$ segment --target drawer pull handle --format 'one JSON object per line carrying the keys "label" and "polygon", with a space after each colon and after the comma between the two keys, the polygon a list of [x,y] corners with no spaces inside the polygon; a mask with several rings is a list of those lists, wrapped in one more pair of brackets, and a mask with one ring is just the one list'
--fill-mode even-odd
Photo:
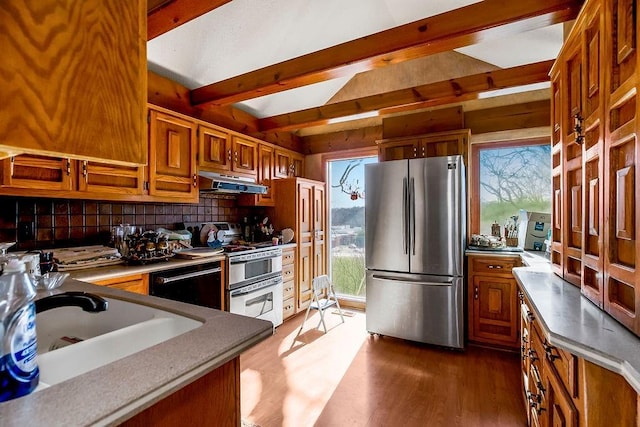
{"label": "drawer pull handle", "polygon": [[500,265],[488,265],[487,268],[492,269],[501,269],[504,267]]}
{"label": "drawer pull handle", "polygon": [[557,359],[561,357],[558,355],[553,354],[554,350],[556,350],[556,347],[549,344],[545,337],[545,339],[543,343],[543,345],[546,356],[547,359],[552,362]]}

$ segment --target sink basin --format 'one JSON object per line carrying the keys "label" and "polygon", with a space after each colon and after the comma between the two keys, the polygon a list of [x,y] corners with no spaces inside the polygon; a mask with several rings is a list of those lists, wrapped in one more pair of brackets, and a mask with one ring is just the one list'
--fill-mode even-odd
{"label": "sink basin", "polygon": [[[76,307],[62,307],[38,313],[36,317],[36,323],[38,343],[38,364],[40,371],[40,385],[37,390],[77,376],[167,340],[201,326],[202,322],[166,311],[138,304],[112,298],[106,298],[109,305],[108,310],[100,313],[87,313]],[[61,347],[67,341],[77,341],[73,344]]]}

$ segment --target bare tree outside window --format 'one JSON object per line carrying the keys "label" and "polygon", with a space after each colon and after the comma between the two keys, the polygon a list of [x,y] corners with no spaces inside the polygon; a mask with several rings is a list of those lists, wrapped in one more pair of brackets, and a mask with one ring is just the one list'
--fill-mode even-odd
{"label": "bare tree outside window", "polygon": [[480,201],[480,234],[491,234],[491,224],[495,222],[504,225],[511,216],[518,215],[520,209],[537,212],[551,212],[551,166],[550,145],[532,145],[528,146],[497,148],[480,148],[479,153]]}

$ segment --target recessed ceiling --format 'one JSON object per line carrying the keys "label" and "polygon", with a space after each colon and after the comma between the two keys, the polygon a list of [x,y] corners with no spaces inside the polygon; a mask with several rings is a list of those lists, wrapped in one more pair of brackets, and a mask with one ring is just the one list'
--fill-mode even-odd
{"label": "recessed ceiling", "polygon": [[[234,0],[149,41],[147,48],[149,69],[174,80],[190,89],[203,86],[338,44],[478,2],[473,0],[314,0]],[[457,52],[479,60],[490,66],[504,68],[555,58],[563,42],[562,23],[551,26],[461,48]],[[352,74],[347,76],[245,101],[234,105],[260,118],[272,116],[326,104],[352,79]]]}

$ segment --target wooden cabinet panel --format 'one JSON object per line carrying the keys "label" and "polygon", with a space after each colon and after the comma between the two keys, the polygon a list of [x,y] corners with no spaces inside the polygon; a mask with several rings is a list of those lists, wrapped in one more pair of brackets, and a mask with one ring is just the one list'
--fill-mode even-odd
{"label": "wooden cabinet panel", "polygon": [[52,191],[70,191],[74,189],[75,163],[69,159],[56,157],[48,157],[24,154],[2,160],[2,188],[26,189]]}
{"label": "wooden cabinet panel", "polygon": [[[297,245],[297,250],[295,274],[296,296],[296,312],[306,309],[312,294],[312,278],[326,273],[326,251],[325,242],[326,218],[325,183],[301,178],[274,179],[275,196],[278,201],[274,209],[273,219],[275,229],[293,228]],[[285,252],[283,256],[283,262],[287,262],[289,255]]]}
{"label": "wooden cabinet panel", "polygon": [[309,305],[312,295],[312,280],[314,256],[313,251],[312,244],[310,243],[300,243],[298,246],[299,257],[298,255],[298,280],[297,311],[300,311],[304,309]]}
{"label": "wooden cabinet panel", "polygon": [[605,123],[603,169],[603,201],[604,205],[603,242],[604,269],[602,273],[604,285],[604,309],[636,334],[640,335],[640,280],[637,266],[640,247],[637,231],[640,224],[640,214],[637,208],[637,201],[640,197],[638,162],[640,158],[637,138],[639,122],[637,118],[638,100],[637,36],[637,0],[610,0],[605,2],[605,33],[610,36],[605,38],[604,68],[606,95],[603,117]]}
{"label": "wooden cabinet panel", "polygon": [[144,174],[144,168],[140,166],[127,166],[113,165],[89,161],[82,161],[79,172],[78,183],[78,191],[95,194],[124,194],[134,196],[143,194],[145,177]]}
{"label": "wooden cabinet panel", "polygon": [[198,164],[201,169],[205,170],[230,171],[232,164],[232,152],[230,135],[226,132],[202,125],[199,125],[198,130]]}
{"label": "wooden cabinet panel", "polygon": [[92,282],[97,285],[107,286],[145,295],[149,294],[149,274],[135,274],[137,275],[132,275],[97,281]]}
{"label": "wooden cabinet panel", "polygon": [[517,334],[516,285],[515,280],[474,275],[473,280],[473,336],[470,332],[470,340],[486,338],[490,340],[503,342],[515,348],[517,344]]}
{"label": "wooden cabinet panel", "polygon": [[415,158],[454,155],[463,155],[466,164],[467,151],[467,147],[470,135],[470,130],[466,129],[451,131],[397,138],[388,139],[377,141],[378,147],[378,156],[380,161],[384,161]]}
{"label": "wooden cabinet panel", "polygon": [[173,197],[198,201],[198,194],[196,168],[196,126],[195,122],[162,112],[150,108],[150,152],[149,175],[150,181],[149,194],[153,196]]}
{"label": "wooden cabinet panel", "polygon": [[298,177],[302,177],[304,172],[304,156],[291,151],[275,148],[275,158],[274,177],[277,178]]}
{"label": "wooden cabinet panel", "polygon": [[252,177],[256,177],[258,166],[258,159],[257,152],[258,142],[239,137],[234,135],[232,138],[233,165],[232,170],[235,173]]}
{"label": "wooden cabinet panel", "polygon": [[496,345],[513,349],[520,348],[520,342],[518,337],[519,325],[519,309],[520,305],[517,294],[517,284],[512,275],[512,268],[521,265],[519,257],[497,257],[478,255],[469,256],[469,272],[468,276],[469,290],[468,298],[469,304],[469,318],[468,333],[470,341]]}
{"label": "wooden cabinet panel", "polygon": [[0,76],[0,93],[6,94],[0,107],[0,151],[39,154],[128,164],[145,165],[147,160],[147,147],[145,135],[145,107],[147,94],[146,21],[146,1],[139,0],[123,2],[116,7],[112,3],[101,0],[88,0],[80,2],[64,2],[45,0],[34,2],[8,0],[2,2],[0,9],[2,60]]}
{"label": "wooden cabinet panel", "polygon": [[259,144],[258,149],[258,157],[257,182],[267,187],[267,194],[242,194],[238,196],[238,204],[242,206],[275,206],[275,198],[273,185],[274,163],[274,149],[269,145],[263,144]]}
{"label": "wooden cabinet panel", "polygon": [[283,279],[283,319],[290,317],[296,313],[296,278],[296,248],[283,249],[283,273],[282,271]]}
{"label": "wooden cabinet panel", "polygon": [[571,398],[553,370],[549,371],[546,376],[546,402],[548,422],[546,425],[557,427],[573,427],[578,426],[578,412]]}

